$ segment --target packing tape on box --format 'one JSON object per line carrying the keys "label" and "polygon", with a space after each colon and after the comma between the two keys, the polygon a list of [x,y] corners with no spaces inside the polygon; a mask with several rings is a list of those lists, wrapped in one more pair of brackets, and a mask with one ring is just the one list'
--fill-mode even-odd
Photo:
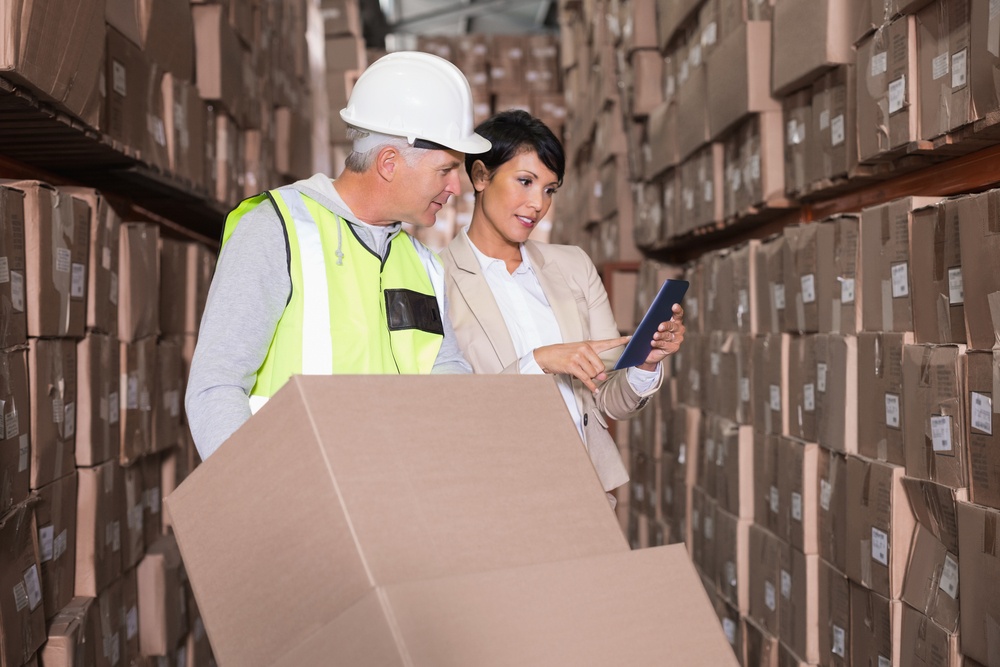
{"label": "packing tape on box", "polygon": [[893,305],[892,284],[890,280],[882,280],[881,285],[882,326],[882,331],[889,332],[893,331]]}
{"label": "packing tape on box", "polygon": [[872,585],[872,542],[869,537],[861,538],[860,545],[861,583],[868,588]]}
{"label": "packing tape on box", "polygon": [[949,296],[945,294],[938,294],[935,302],[937,313],[939,342],[945,343],[952,342],[952,331],[950,309],[951,305]]}

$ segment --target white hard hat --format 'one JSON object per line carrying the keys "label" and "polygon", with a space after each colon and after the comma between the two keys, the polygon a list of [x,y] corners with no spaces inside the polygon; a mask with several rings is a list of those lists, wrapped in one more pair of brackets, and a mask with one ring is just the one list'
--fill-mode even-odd
{"label": "white hard hat", "polygon": [[341,118],[349,125],[360,129],[406,138],[411,144],[420,139],[468,154],[478,154],[490,150],[491,142],[474,132],[471,89],[463,73],[452,63],[435,55],[419,52],[394,52],[380,58],[365,70],[355,84],[346,108],[340,111]]}

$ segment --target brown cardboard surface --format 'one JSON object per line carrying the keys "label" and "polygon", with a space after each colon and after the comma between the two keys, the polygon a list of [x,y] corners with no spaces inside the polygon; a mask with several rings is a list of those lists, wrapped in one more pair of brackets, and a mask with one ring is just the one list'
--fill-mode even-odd
{"label": "brown cardboard surface", "polygon": [[736,296],[732,289],[734,277],[734,266],[729,248],[708,253],[702,257],[707,269],[705,288],[704,323],[707,331],[731,331],[736,329],[736,313],[737,307],[734,301]]}
{"label": "brown cardboard surface", "polygon": [[132,151],[144,157],[148,133],[147,114],[156,112],[150,106],[149,88],[151,84],[152,68],[148,59],[139,46],[130,40],[117,29],[109,27],[107,34],[105,65],[105,94],[102,98],[102,111],[100,129]]}
{"label": "brown cardboard surface", "polygon": [[966,343],[965,320],[959,235],[961,206],[958,199],[948,199],[939,205],[918,209],[913,213],[910,231],[910,254],[912,266],[925,268],[912,274],[912,297],[913,329],[917,343]]}
{"label": "brown cardboard surface", "polygon": [[982,117],[997,109],[1000,104],[998,97],[999,86],[994,73],[997,61],[1000,57],[1000,47],[997,43],[997,29],[1000,25],[1000,17],[989,11],[988,3],[973,2],[971,13],[971,32],[970,43],[971,63],[969,77],[971,83],[973,100],[977,117]]}
{"label": "brown cardboard surface", "polygon": [[719,139],[722,134],[747,114],[780,110],[780,103],[770,96],[771,53],[771,23],[767,21],[751,21],[743,24],[721,40],[707,60],[707,102],[709,134],[712,139]]}
{"label": "brown cardboard surface", "polygon": [[[186,81],[195,81],[195,48],[194,27],[191,4],[183,0],[157,0],[140,3],[139,24],[144,33],[142,46],[150,60],[164,70]],[[232,3],[237,6],[247,3]]]}
{"label": "brown cardboard surface", "polygon": [[838,66],[822,75],[812,87],[812,107],[813,131],[818,137],[818,149],[813,155],[814,159],[808,163],[807,178],[810,183],[825,183],[848,176],[858,163],[857,126],[857,101],[856,67],[852,64]]}
{"label": "brown cardboard surface", "polygon": [[900,664],[902,613],[904,605],[897,600],[890,600],[875,592],[868,590],[852,581],[850,590],[851,610],[850,650],[851,664],[867,664],[870,660],[872,664]]}
{"label": "brown cardboard surface", "polygon": [[919,139],[919,114],[920,108],[917,87],[918,78],[915,16],[902,16],[858,44],[857,53],[858,74],[857,84],[859,159],[864,162],[880,158],[886,153]]}
{"label": "brown cardboard surface", "polygon": [[754,291],[758,307],[759,334],[780,333],[782,329],[784,310],[786,305],[784,277],[785,269],[784,247],[786,240],[782,234],[761,241],[757,253],[757,278]]}
{"label": "brown cardboard surface", "polygon": [[121,630],[121,609],[122,591],[121,580],[116,578],[101,592],[97,599],[99,639],[97,649],[97,666],[102,667],[112,667],[121,663],[124,653],[123,638]]}
{"label": "brown cardboard surface", "polygon": [[644,156],[646,178],[652,178],[679,163],[680,159],[677,147],[677,109],[676,104],[670,104],[665,102],[654,108],[649,114],[647,130],[649,152]]}
{"label": "brown cardboard surface", "polygon": [[159,245],[159,226],[155,224],[126,222],[121,227],[119,262],[120,269],[119,294],[119,313],[118,336],[123,343],[129,343],[159,333],[159,282],[160,278]]}
{"label": "brown cardboard surface", "polygon": [[818,452],[817,473],[819,506],[818,523],[819,555],[840,572],[846,571],[847,549],[848,498],[847,491],[847,458],[842,454],[829,451],[821,447]]}
{"label": "brown cardboard surface", "polygon": [[94,467],[78,469],[77,537],[76,556],[75,594],[94,597],[103,591],[121,572],[121,550],[123,487],[121,472],[116,461],[112,460]]}
{"label": "brown cardboard surface", "polygon": [[123,664],[135,665],[141,658],[139,639],[138,591],[137,580],[137,568],[132,568],[125,572],[115,586],[120,589],[120,613],[119,632],[122,644]]}
{"label": "brown cardboard surface", "polygon": [[191,9],[193,15],[196,56],[195,64],[198,89],[202,100],[219,102],[230,114],[239,115],[242,107],[243,51],[235,31],[230,27],[226,15],[226,7],[222,5],[194,5]]}
{"label": "brown cardboard surface", "polygon": [[16,189],[0,186],[0,310],[3,314],[3,325],[0,329],[0,349],[5,349],[26,343],[25,287],[25,237],[24,194]]}
{"label": "brown cardboard surface", "polygon": [[858,346],[856,337],[833,334],[817,334],[814,339],[815,353],[815,381],[816,439],[819,444],[831,450],[843,453],[856,453],[858,444]]}
{"label": "brown cardboard surface", "polygon": [[745,629],[747,664],[759,667],[778,667],[778,638],[759,628],[752,619],[746,618]]}
{"label": "brown cardboard surface", "polygon": [[153,451],[152,403],[156,390],[156,377],[158,369],[157,352],[157,340],[154,335],[131,343],[122,342],[119,346],[120,380],[119,393],[120,439],[119,460],[122,465],[131,465],[143,455]]}
{"label": "brown cardboard surface", "polygon": [[808,183],[808,163],[810,158],[818,149],[818,138],[812,130],[812,99],[811,88],[804,88],[783,98],[782,103],[782,114],[785,125],[784,140],[784,163],[786,191],[792,194],[803,192]]}
{"label": "brown cardboard surface", "polygon": [[154,373],[155,385],[152,402],[152,437],[150,453],[160,452],[177,445],[181,423],[184,384],[182,351],[178,342],[168,339],[160,339],[157,344],[156,362],[158,367]]}
{"label": "brown cardboard surface", "polygon": [[752,366],[754,370],[753,374],[754,428],[759,432],[770,434],[787,434],[789,430],[789,387],[785,381],[789,358],[790,336],[786,334],[768,334],[754,338],[754,342]]}
{"label": "brown cardboard surface", "polygon": [[1000,402],[994,403],[997,389],[994,378],[1000,377],[1000,359],[994,353],[986,351],[969,351],[965,357],[968,394],[966,398],[969,411],[969,473],[970,499],[979,504],[1000,509],[1000,422],[997,418],[994,404],[1000,409]]}
{"label": "brown cardboard surface", "polygon": [[786,238],[785,289],[786,304],[785,315],[785,327],[787,331],[803,333],[833,331],[832,309],[825,305],[824,296],[832,294],[835,286],[828,282],[834,279],[836,256],[829,251],[836,246],[836,227],[830,224],[802,224],[786,227],[783,232]]}
{"label": "brown cardboard surface", "polygon": [[136,570],[138,593],[139,644],[142,654],[149,656],[166,655],[178,646],[184,635],[187,623],[182,574],[183,566],[176,542],[172,536],[164,536],[150,547],[149,551]]}
{"label": "brown cardboard surface", "polygon": [[947,632],[957,632],[959,617],[959,560],[956,554],[952,553],[924,527],[918,524],[913,541],[902,599],[908,605],[939,621],[941,625],[949,627]]}
{"label": "brown cardboard surface", "polygon": [[821,558],[818,567],[818,601],[819,605],[818,618],[818,644],[819,664],[831,667],[848,667],[850,658],[850,633],[851,607],[850,596],[851,584],[846,576]]}
{"label": "brown cardboard surface", "polygon": [[903,413],[903,351],[905,346],[913,342],[912,334],[896,333],[860,333],[858,337],[858,452],[864,456],[901,465],[905,465],[905,423]]}
{"label": "brown cardboard surface", "polygon": [[700,41],[688,47],[685,59],[679,64],[677,95],[678,103],[678,151],[682,160],[686,160],[697,150],[712,139],[709,130],[708,116],[705,112],[708,103],[707,90],[707,74]]}
{"label": "brown cardboard surface", "polygon": [[95,665],[97,646],[100,639],[96,600],[91,597],[80,596],[72,599],[69,603],[59,610],[49,624],[47,631],[47,640],[38,653],[41,662],[47,667],[78,667],[82,665]]}
{"label": "brown cardboard surface", "polygon": [[968,444],[967,409],[965,402],[964,346],[948,345],[909,345],[904,347],[903,376],[905,461],[908,475],[941,483],[954,488],[966,488],[968,484]]}
{"label": "brown cardboard surface", "polygon": [[31,460],[30,433],[29,385],[27,351],[22,349],[0,351],[0,398],[4,428],[0,441],[0,514],[6,513],[10,508],[27,499],[30,492],[30,464]]}
{"label": "brown cardboard surface", "polygon": [[118,316],[117,310],[118,296],[120,219],[117,213],[99,192],[90,188],[62,187],[62,191],[86,202],[90,210],[90,228],[87,300],[87,329],[117,336]]}
{"label": "brown cardboard surface", "polygon": [[764,435],[754,431],[754,461],[753,468],[754,508],[754,518],[756,523],[776,533],[779,529],[779,513],[781,508],[780,499],[778,465],[779,435]]}
{"label": "brown cardboard surface", "polygon": [[133,465],[122,469],[123,492],[121,496],[124,520],[122,524],[121,540],[122,546],[122,571],[128,571],[138,564],[145,552],[144,511],[144,495],[142,469],[140,465]]}
{"label": "brown cardboard surface", "polygon": [[76,465],[83,467],[94,466],[118,455],[120,440],[119,423],[120,419],[119,376],[119,342],[112,336],[91,332],[77,344],[77,388],[76,431],[81,435],[77,439],[75,454]]}
{"label": "brown cardboard surface", "polygon": [[818,377],[817,337],[811,334],[791,336],[789,354],[789,360],[785,382],[788,387],[789,407],[789,435],[804,441],[818,442],[818,403],[823,396],[817,391]]}
{"label": "brown cardboard surface", "polygon": [[987,665],[995,664],[993,652],[998,632],[996,619],[1000,617],[1000,600],[995,593],[995,583],[1000,577],[1000,562],[996,528],[1000,514],[997,510],[962,502],[957,505],[959,537],[959,573],[960,631],[963,654]]}
{"label": "brown cardboard surface", "polygon": [[780,628],[779,636],[782,642],[786,644],[799,656],[803,656],[804,661],[814,665],[819,659],[819,604],[820,600],[819,555],[806,555],[793,547],[783,550],[779,571],[780,593],[782,598],[779,604]]}
{"label": "brown cardboard surface", "polygon": [[916,667],[929,664],[940,665],[944,667],[958,667],[969,664],[963,661],[960,650],[960,639],[957,634],[949,632],[938,625],[932,620],[907,605],[903,605],[902,619],[900,663],[902,667]]}
{"label": "brown cardboard surface", "polygon": [[708,334],[686,333],[683,344],[678,352],[674,354],[674,375],[679,381],[677,385],[678,401],[691,406],[699,406],[703,404],[703,395],[707,388],[708,378],[703,378],[704,371],[710,370],[707,363],[703,362],[709,339]]}
{"label": "brown cardboard surface", "polygon": [[[820,2],[805,0],[777,0],[774,8],[773,25],[772,90],[777,97],[812,83],[825,70],[837,65],[854,63],[852,32],[856,23],[856,3],[849,0],[824,0]],[[809,35],[810,39],[803,39],[803,35]]]}
{"label": "brown cardboard surface", "polygon": [[739,333],[752,335],[758,332],[760,313],[760,306],[756,289],[758,279],[758,253],[760,242],[756,240],[750,240],[732,248],[732,257],[734,264],[734,284],[736,296],[736,329]]}
{"label": "brown cardboard surface", "polygon": [[721,508],[741,518],[752,519],[754,512],[753,432],[751,426],[741,426],[728,420],[720,419],[718,423],[715,464],[718,469],[716,475],[716,491],[715,496]]}
{"label": "brown cardboard surface", "polygon": [[163,532],[162,517],[162,483],[161,478],[162,456],[150,455],[142,458],[140,462],[142,474],[143,498],[143,521],[145,547],[147,551]]}
{"label": "brown cardboard surface", "polygon": [[991,258],[995,258],[1000,250],[1000,191],[994,190],[964,198],[959,202],[960,238],[967,338],[970,349],[993,349],[1000,337],[1000,273],[991,269]]}
{"label": "brown cardboard surface", "polygon": [[74,472],[38,490],[39,503],[35,507],[38,535],[42,589],[47,619],[51,619],[73,599],[75,578],[77,510],[77,474]]}
{"label": "brown cardboard surface", "polygon": [[16,506],[0,518],[0,587],[5,593],[0,599],[0,662],[3,667],[21,667],[46,640],[45,613],[41,580],[37,526],[34,515],[34,507],[38,500],[30,499]]}
{"label": "brown cardboard surface", "polygon": [[971,31],[971,0],[936,0],[916,14],[918,45],[918,85],[920,112],[920,139],[932,139],[976,120],[969,75],[972,62],[977,56],[970,51]]}
{"label": "brown cardboard surface", "polygon": [[807,443],[791,438],[781,437],[779,441],[777,459],[779,502],[779,519],[777,535],[797,550],[810,554],[818,554],[818,494],[819,486],[817,477],[818,467],[819,446],[814,443]]}
{"label": "brown cardboard surface", "polygon": [[789,548],[776,537],[755,523],[750,528],[750,586],[749,590],[750,600],[749,618],[756,622],[765,631],[777,636],[780,628],[779,607],[782,601],[780,585],[780,571],[783,550]]}
{"label": "brown cardboard surface", "polygon": [[759,208],[784,198],[785,185],[782,113],[780,109],[747,116],[728,133],[724,142],[726,154],[725,169],[725,205],[724,210],[726,217],[753,213]]}
{"label": "brown cardboard surface", "polygon": [[830,309],[829,331],[835,333],[856,334],[861,328],[861,303],[860,266],[861,262],[860,245],[859,215],[844,214],[826,220],[822,223],[834,226],[833,257],[834,281],[823,281],[829,291],[820,294],[820,309]]}
{"label": "brown cardboard surface", "polygon": [[904,468],[855,456],[849,456],[847,464],[847,492],[851,503],[848,510],[847,541],[847,575],[855,582],[891,599],[898,600],[902,591],[906,565],[915,524],[915,520],[902,484]]}
{"label": "brown cardboard surface", "polygon": [[[270,663],[307,639],[307,630],[294,620],[303,614],[329,622],[379,585],[623,551],[626,545],[590,462],[549,377],[296,377],[165,500],[213,647],[222,661]],[[390,419],[368,424],[345,418],[387,392],[408,396]],[[428,421],[446,397],[462,395],[469,406],[444,430]],[[313,508],[299,523],[272,513],[291,504]],[[516,403],[520,419],[500,421],[498,406]],[[278,547],[263,558],[246,558],[262,540]],[[532,461],[530,466],[509,466],[519,449]],[[257,600],[267,600],[268,614],[259,614]],[[247,520],[257,527],[253,532],[237,528]],[[219,508],[207,518],[203,510],[207,503]],[[541,506],[550,508],[544,513],[523,510]]]}
{"label": "brown cardboard surface", "polygon": [[[714,600],[714,605],[717,617],[722,626],[723,632],[739,664],[745,664],[745,638],[744,631],[745,621],[738,610],[723,599],[719,597]],[[711,600],[711,591],[708,592]]]}
{"label": "brown cardboard surface", "polygon": [[661,50],[669,44],[682,25],[695,11],[701,4],[695,0],[683,0],[679,2],[664,2],[660,1],[657,3],[658,31]]}
{"label": "brown cardboard surface", "polygon": [[29,339],[28,366],[29,370],[31,442],[31,487],[37,489],[72,472],[75,464],[77,371],[76,342],[69,339],[34,339]]}
{"label": "brown cardboard surface", "polygon": [[[183,79],[167,72],[162,80],[162,90],[167,157],[169,168],[173,173],[200,186],[206,186],[206,170],[208,142],[206,138],[207,125],[205,104],[201,99],[195,86]],[[209,193],[214,190],[209,186]]]}
{"label": "brown cardboard surface", "polygon": [[740,519],[717,506],[715,515],[716,557],[714,576],[715,585],[720,596],[744,615],[749,612],[749,577],[750,559],[749,533],[752,520]]}
{"label": "brown cardboard surface", "polygon": [[631,97],[629,107],[631,115],[641,117],[647,116],[653,109],[663,101],[662,81],[664,60],[657,50],[641,50],[633,53],[630,62],[632,67],[627,70],[632,73]]}

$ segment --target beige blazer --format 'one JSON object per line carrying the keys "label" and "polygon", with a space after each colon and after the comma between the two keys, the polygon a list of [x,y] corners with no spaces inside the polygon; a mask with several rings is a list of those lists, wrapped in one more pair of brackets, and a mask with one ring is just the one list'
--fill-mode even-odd
{"label": "beige blazer", "polygon": [[[476,373],[519,373],[518,360],[512,339],[466,233],[462,231],[441,254],[445,269],[450,318],[462,351]],[[607,339],[620,335],[602,282],[593,263],[580,247],[538,243],[528,241],[525,246],[528,257],[557,320],[564,342]],[[585,444],[605,492],[627,483],[628,474],[617,448],[608,431],[605,415],[617,420],[629,418],[638,412],[662,383],[662,376],[653,389],[640,397],[629,384],[624,371],[611,372],[596,398],[580,381],[573,379],[573,387],[578,407],[583,418]],[[621,351],[620,347],[601,355],[610,370]]]}

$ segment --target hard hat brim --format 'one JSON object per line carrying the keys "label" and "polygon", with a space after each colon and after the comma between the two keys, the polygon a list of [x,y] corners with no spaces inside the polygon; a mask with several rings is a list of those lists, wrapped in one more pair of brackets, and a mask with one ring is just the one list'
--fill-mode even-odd
{"label": "hard hat brim", "polygon": [[[417,136],[413,139],[422,139],[433,142],[466,154],[481,154],[490,150],[492,146],[491,142],[477,133],[473,133],[467,137],[459,139],[451,140],[427,136]],[[360,122],[350,117],[347,108],[340,110],[340,116],[347,125],[369,132],[375,132],[391,136],[400,137],[409,140],[409,138],[398,133],[398,128],[387,128],[375,123]]]}

